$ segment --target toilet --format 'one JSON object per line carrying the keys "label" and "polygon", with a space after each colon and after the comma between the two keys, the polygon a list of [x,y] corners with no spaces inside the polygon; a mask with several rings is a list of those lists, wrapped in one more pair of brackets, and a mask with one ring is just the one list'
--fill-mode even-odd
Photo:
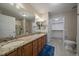
{"label": "toilet", "polygon": [[76,51],[76,42],[74,41],[68,40],[64,40],[64,44],[65,48],[67,51],[75,53]]}

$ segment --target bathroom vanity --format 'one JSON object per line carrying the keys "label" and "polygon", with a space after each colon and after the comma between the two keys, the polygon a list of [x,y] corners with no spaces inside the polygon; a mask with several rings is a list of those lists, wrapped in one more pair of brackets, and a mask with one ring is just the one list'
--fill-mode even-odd
{"label": "bathroom vanity", "polygon": [[[42,34],[44,33],[40,34],[35,34],[27,36],[22,37],[12,40],[8,42],[4,42],[7,44],[2,45],[0,48],[0,55],[7,56],[37,56],[42,49],[46,43],[46,34]],[[1,42],[0,44],[1,46]]]}

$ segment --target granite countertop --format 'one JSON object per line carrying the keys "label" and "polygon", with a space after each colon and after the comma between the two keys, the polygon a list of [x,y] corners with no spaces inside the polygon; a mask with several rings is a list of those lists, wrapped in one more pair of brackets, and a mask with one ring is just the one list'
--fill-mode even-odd
{"label": "granite countertop", "polygon": [[29,42],[33,42],[32,41],[37,39],[46,34],[41,33],[43,34],[38,34],[30,35],[28,36],[15,39],[5,42],[0,43],[0,55],[4,55],[7,54],[12,51],[18,48],[19,47],[29,43]]}

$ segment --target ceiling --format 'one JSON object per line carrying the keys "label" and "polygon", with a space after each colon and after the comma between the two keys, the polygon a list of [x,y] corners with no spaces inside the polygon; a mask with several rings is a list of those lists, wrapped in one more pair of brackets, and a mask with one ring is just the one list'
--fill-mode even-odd
{"label": "ceiling", "polygon": [[[29,19],[33,19],[34,17],[33,13],[29,10],[24,7],[24,6],[20,4],[16,5],[12,5],[9,3],[0,3],[0,13],[10,16],[16,17],[18,19],[26,18]],[[25,18],[23,15],[24,13],[26,16]],[[16,6],[17,6],[17,7],[16,8]],[[19,8],[19,6],[20,6],[20,7]]]}
{"label": "ceiling", "polygon": [[23,18],[22,14],[24,14],[22,13],[26,14],[28,19],[32,19],[35,15],[36,14],[40,15],[38,16],[45,14],[47,14],[49,12],[53,13],[53,14],[61,12],[59,13],[64,12],[65,12],[73,10],[72,7],[76,6],[78,4],[74,3],[21,3],[17,4],[21,7],[19,8],[18,6],[17,8],[11,4],[9,3],[0,3],[0,13],[6,14],[17,18]]}
{"label": "ceiling", "polygon": [[45,13],[48,12],[49,4],[47,3],[31,3],[32,7],[34,7],[37,11],[37,12],[41,13]]}
{"label": "ceiling", "polygon": [[64,12],[71,11],[73,9],[71,8],[77,5],[76,3],[33,3],[31,4],[39,13],[43,14],[44,13],[50,12],[55,13]]}

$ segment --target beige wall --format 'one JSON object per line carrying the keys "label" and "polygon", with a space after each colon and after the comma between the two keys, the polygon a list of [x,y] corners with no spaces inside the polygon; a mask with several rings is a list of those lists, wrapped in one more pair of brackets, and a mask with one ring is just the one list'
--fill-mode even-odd
{"label": "beige wall", "polygon": [[28,33],[32,33],[32,22],[27,20],[26,20],[26,30]]}
{"label": "beige wall", "polygon": [[79,56],[79,3],[77,9],[77,15],[78,13],[77,18],[77,53]]}
{"label": "beige wall", "polygon": [[54,15],[52,14],[50,15],[50,19],[52,19],[54,17],[64,16],[65,18],[65,27],[64,25],[65,29],[65,38],[71,40],[76,40],[76,36],[77,26],[77,14],[76,16],[77,11],[75,10],[72,11],[63,13],[55,14]]}
{"label": "beige wall", "polygon": [[65,16],[65,37],[66,37],[71,40],[76,40],[76,36],[77,32],[76,34],[77,30],[77,17],[76,13],[78,12],[74,11],[72,12],[66,13]]}

